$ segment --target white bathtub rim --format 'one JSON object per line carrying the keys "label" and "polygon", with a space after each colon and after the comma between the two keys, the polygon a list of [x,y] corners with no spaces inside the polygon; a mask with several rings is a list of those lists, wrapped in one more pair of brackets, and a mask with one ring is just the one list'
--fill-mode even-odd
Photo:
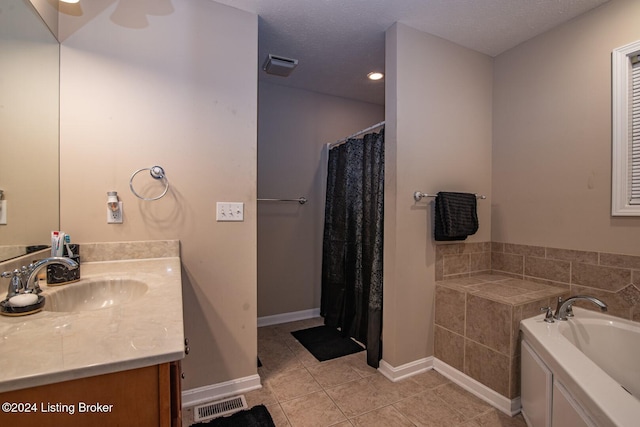
{"label": "white bathtub rim", "polygon": [[[545,323],[542,315],[530,319],[522,320],[521,325],[524,339],[546,363],[553,373],[555,378],[572,394],[574,398],[594,420],[598,426],[625,427],[635,426],[640,418],[640,401],[626,392],[618,382],[614,380],[577,348],[558,331],[558,323]],[[574,307],[577,321],[581,319],[595,319],[614,320],[618,322],[628,323],[622,319]]]}

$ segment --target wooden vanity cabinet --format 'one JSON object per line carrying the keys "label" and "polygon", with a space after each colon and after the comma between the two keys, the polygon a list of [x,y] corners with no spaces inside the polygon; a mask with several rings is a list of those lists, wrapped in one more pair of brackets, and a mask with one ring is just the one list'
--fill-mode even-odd
{"label": "wooden vanity cabinet", "polygon": [[8,412],[0,409],[0,425],[13,426],[64,427],[87,426],[95,427],[103,426],[181,427],[181,409],[180,368],[179,361],[146,367],[73,380],[30,388],[0,393],[0,404],[8,403],[19,405],[20,412]]}

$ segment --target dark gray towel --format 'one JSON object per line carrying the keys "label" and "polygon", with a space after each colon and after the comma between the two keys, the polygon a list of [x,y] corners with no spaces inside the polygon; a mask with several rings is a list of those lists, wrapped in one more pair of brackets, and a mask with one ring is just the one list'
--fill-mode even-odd
{"label": "dark gray towel", "polygon": [[435,200],[435,219],[434,236],[436,241],[441,241],[464,240],[470,235],[475,234],[478,229],[477,206],[477,199],[475,194],[468,193],[448,192],[439,192]]}

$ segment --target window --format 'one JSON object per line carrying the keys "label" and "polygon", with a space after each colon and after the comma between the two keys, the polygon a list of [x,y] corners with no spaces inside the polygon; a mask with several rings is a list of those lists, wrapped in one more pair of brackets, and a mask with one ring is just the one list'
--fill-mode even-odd
{"label": "window", "polygon": [[612,216],[640,216],[640,40],[628,45],[615,49],[612,55],[612,127]]}

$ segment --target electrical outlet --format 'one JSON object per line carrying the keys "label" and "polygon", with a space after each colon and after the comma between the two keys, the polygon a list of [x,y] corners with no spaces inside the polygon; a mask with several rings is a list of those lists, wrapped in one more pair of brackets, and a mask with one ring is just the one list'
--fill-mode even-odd
{"label": "electrical outlet", "polygon": [[7,223],[7,201],[5,200],[0,200],[0,225],[6,225]]}
{"label": "electrical outlet", "polygon": [[123,202],[119,201],[118,203],[119,207],[116,211],[112,211],[108,205],[107,207],[107,223],[110,224],[119,224],[123,223]]}
{"label": "electrical outlet", "polygon": [[218,222],[235,221],[244,221],[244,203],[238,202],[217,202],[216,207],[216,219]]}

